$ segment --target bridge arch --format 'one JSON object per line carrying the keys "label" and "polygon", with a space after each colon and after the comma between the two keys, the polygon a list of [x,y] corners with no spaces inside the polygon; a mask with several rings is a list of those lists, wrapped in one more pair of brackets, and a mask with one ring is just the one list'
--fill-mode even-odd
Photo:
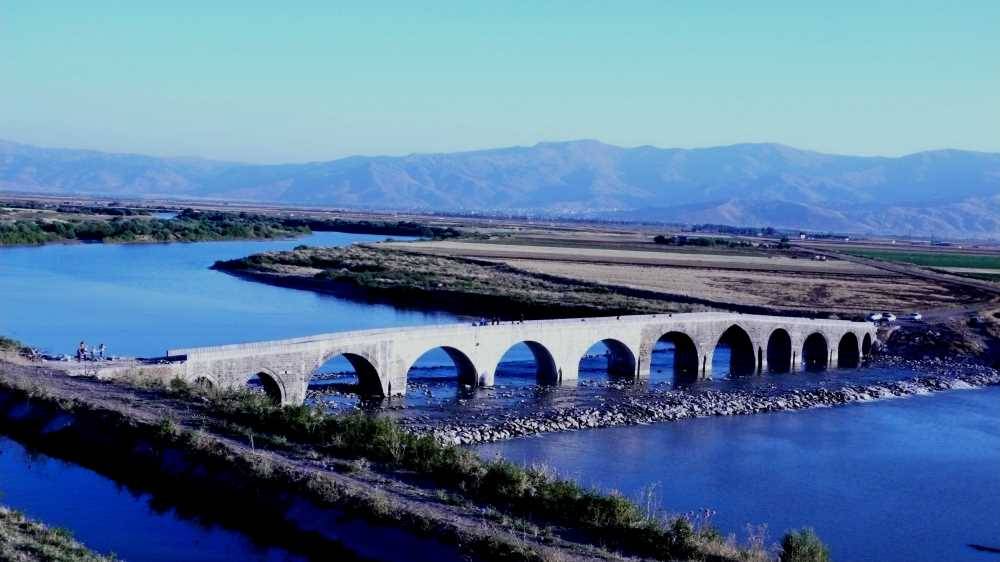
{"label": "bridge arch", "polygon": [[860,346],[857,336],[852,332],[846,332],[841,338],[838,344],[837,363],[837,368],[857,368],[860,364]]}
{"label": "bridge arch", "polygon": [[713,363],[716,359],[715,354],[721,349],[729,348],[728,364],[721,364],[717,366],[724,368],[732,376],[743,376],[753,374],[756,370],[758,362],[757,348],[754,344],[747,330],[736,324],[732,324],[718,338],[713,349]]}
{"label": "bridge arch", "polygon": [[422,353],[415,359],[411,361],[406,371],[408,380],[412,378],[411,374],[415,368],[421,368],[417,365],[423,360],[431,359],[433,362],[435,352],[442,352],[451,362],[455,370],[460,385],[478,386],[479,382],[479,376],[477,368],[469,355],[456,347],[444,345],[431,348]]}
{"label": "bridge arch", "polygon": [[862,340],[861,348],[862,360],[866,360],[870,357],[872,350],[872,338],[870,333],[865,333],[865,334]]}
{"label": "bridge arch", "polygon": [[[682,331],[669,331],[659,336],[650,347],[650,371],[652,371],[653,353],[660,355],[672,366],[672,384],[677,385],[684,385],[697,382],[704,367],[701,361],[698,346],[692,337]],[[670,345],[666,350],[659,346],[663,343]]]}
{"label": "bridge arch", "polygon": [[[623,342],[617,339],[611,338],[607,338],[595,342],[587,348],[586,354],[600,345],[604,346],[606,359],[606,372],[610,377],[620,379],[635,379],[637,372],[637,362],[636,357],[632,350]],[[586,357],[580,357],[581,366]]]}
{"label": "bridge arch", "polygon": [[791,337],[788,331],[782,328],[777,328],[771,332],[767,342],[767,360],[768,370],[773,373],[786,373],[792,370],[793,354],[793,350]]}
{"label": "bridge arch", "polygon": [[247,376],[244,385],[254,390],[259,386],[259,390],[265,394],[274,404],[285,404],[287,394],[282,379],[267,369],[261,369],[255,373]]}
{"label": "bridge arch", "polygon": [[502,354],[494,368],[494,380],[496,375],[502,373],[501,365],[508,362],[504,359],[520,345],[523,345],[529,350],[535,366],[535,377],[538,383],[543,384],[557,384],[560,380],[560,374],[553,353],[543,344],[534,340],[523,340],[513,344]]}
{"label": "bridge arch", "polygon": [[363,397],[384,397],[392,393],[392,389],[383,384],[383,378],[374,361],[360,353],[337,350],[324,356],[321,365],[326,365],[332,362],[336,363],[339,357],[348,362],[356,377],[356,384],[345,383],[349,390],[354,392]]}
{"label": "bridge arch", "polygon": [[822,370],[827,368],[829,361],[829,346],[828,341],[825,335],[819,332],[812,332],[804,341],[801,355],[803,368],[807,370]]}

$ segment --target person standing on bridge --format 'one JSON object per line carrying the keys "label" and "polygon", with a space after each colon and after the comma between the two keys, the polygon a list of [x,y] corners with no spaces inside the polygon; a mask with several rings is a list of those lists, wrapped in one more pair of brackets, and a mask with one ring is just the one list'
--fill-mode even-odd
{"label": "person standing on bridge", "polygon": [[76,355],[77,361],[82,362],[86,357],[87,350],[86,345],[84,341],[80,341],[77,351]]}

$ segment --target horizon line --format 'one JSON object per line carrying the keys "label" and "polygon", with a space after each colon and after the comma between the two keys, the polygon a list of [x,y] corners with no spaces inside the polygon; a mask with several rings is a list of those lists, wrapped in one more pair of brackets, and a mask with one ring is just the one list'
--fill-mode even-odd
{"label": "horizon line", "polygon": [[842,153],[799,147],[776,141],[751,141],[699,146],[660,146],[652,144],[624,145],[610,143],[594,138],[582,138],[559,140],[540,140],[531,145],[519,144],[464,149],[448,151],[366,154],[359,153],[326,159],[314,160],[270,162],[252,162],[193,155],[164,155],[124,150],[108,150],[62,146],[46,146],[18,141],[0,137],[0,146],[5,144],[43,150],[93,153],[110,156],[129,156],[151,158],[166,160],[193,160],[224,164],[247,166],[262,166],[302,165],[330,163],[355,158],[377,159],[382,158],[406,158],[410,157],[456,155],[516,149],[529,149],[547,145],[561,145],[591,143],[624,150],[633,150],[645,148],[667,151],[692,151],[749,146],[767,146],[784,148],[806,153],[828,156],[866,158],[898,159],[923,154],[947,152],[961,152],[1000,156],[1000,151],[979,150],[948,147],[927,149],[890,155],[877,154]]}

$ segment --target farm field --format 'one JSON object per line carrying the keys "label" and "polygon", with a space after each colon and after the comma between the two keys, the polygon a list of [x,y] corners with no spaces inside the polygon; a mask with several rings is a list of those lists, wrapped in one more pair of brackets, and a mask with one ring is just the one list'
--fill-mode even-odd
{"label": "farm field", "polygon": [[948,251],[898,251],[864,250],[853,248],[844,250],[842,252],[861,257],[872,259],[946,269],[957,272],[961,270],[972,273],[1000,270],[1000,255],[993,255],[978,253],[974,254]]}
{"label": "farm field", "polygon": [[839,260],[819,261],[782,255],[752,254],[733,252],[703,250],[703,252],[655,250],[630,250],[588,247],[580,245],[531,245],[454,241],[422,241],[418,242],[391,244],[400,249],[456,257],[465,257],[495,259],[550,260],[613,264],[688,267],[720,269],[775,271],[797,271],[859,275],[885,274],[867,266]]}
{"label": "farm field", "polygon": [[890,272],[863,264],[833,259],[825,261],[813,260],[809,251],[780,251],[751,248],[672,248],[646,243],[650,249],[636,249],[649,237],[641,234],[605,236],[597,232],[577,233],[562,232],[551,237],[539,232],[526,239],[518,235],[486,241],[455,240],[384,244],[379,246],[452,258],[476,259],[501,264],[532,274],[651,292],[666,300],[699,300],[710,306],[742,305],[789,312],[823,311],[844,316],[855,316],[875,310],[910,311],[968,305],[970,295],[930,280]]}
{"label": "farm field", "polygon": [[733,303],[771,307],[778,309],[814,310],[821,309],[844,314],[852,314],[872,310],[912,310],[961,304],[961,296],[942,290],[939,286],[915,279],[880,276],[856,276],[730,270],[588,263],[564,261],[510,259],[502,263],[530,272],[644,290],[671,295],[705,299],[720,303]]}

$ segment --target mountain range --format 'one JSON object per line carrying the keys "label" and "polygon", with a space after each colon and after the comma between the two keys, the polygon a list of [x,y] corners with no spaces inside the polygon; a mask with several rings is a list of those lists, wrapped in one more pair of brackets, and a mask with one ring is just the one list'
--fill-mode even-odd
{"label": "mountain range", "polygon": [[269,165],[45,148],[0,141],[0,190],[34,193],[150,197],[198,198],[389,210],[520,213],[625,220],[765,226],[851,233],[871,233],[960,238],[1000,238],[1000,154],[955,150],[926,151],[899,157],[847,156],[801,150],[778,144],[743,144],[697,149],[625,148],[587,140],[453,153],[366,157],[356,156],[323,162]]}

